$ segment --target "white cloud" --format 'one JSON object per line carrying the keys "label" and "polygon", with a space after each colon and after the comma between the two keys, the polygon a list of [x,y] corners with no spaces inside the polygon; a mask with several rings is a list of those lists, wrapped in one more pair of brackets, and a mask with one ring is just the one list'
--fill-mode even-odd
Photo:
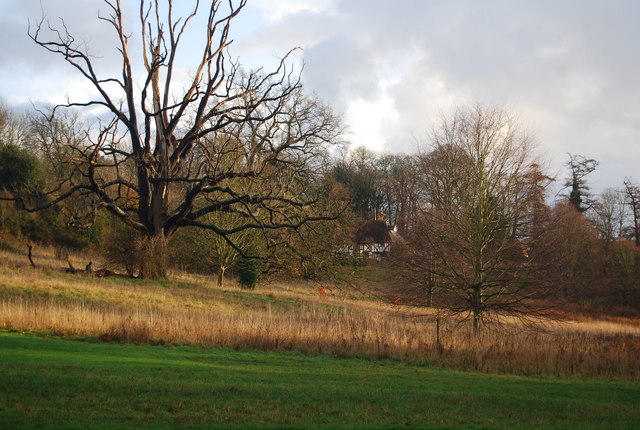
{"label": "white cloud", "polygon": [[347,110],[345,114],[345,120],[350,130],[353,134],[352,139],[352,144],[357,147],[363,146],[376,151],[384,151],[386,142],[390,138],[389,131],[394,130],[398,119],[398,113],[395,109],[393,99],[385,95],[381,95],[378,99],[372,101],[360,99],[350,102]]}
{"label": "white cloud", "polygon": [[598,78],[583,72],[583,73],[570,75],[565,81],[565,87],[562,92],[562,96],[564,100],[564,105],[568,111],[579,110],[588,107],[592,107],[601,93],[601,86]]}
{"label": "white cloud", "polygon": [[332,11],[334,6],[335,0],[252,0],[251,5],[261,10],[269,22],[273,22],[280,21],[289,16],[302,12],[309,11],[315,13],[326,13]]}
{"label": "white cloud", "polygon": [[[536,0],[516,2],[504,0],[459,0],[453,1],[413,0],[251,0],[237,21],[231,55],[238,55],[248,69],[264,65],[268,71],[292,47],[303,46],[304,84],[345,116],[345,122],[350,126],[354,143],[393,152],[410,152],[438,119],[458,105],[476,102],[503,105],[516,110],[523,122],[532,128],[545,152],[560,169],[568,152],[601,159],[599,186],[618,186],[626,175],[635,175],[640,155],[640,84],[640,57],[636,54],[640,31],[636,21],[640,13],[638,0],[614,0],[607,2]],[[40,16],[39,3],[34,1],[0,0],[0,37],[9,42],[0,53],[0,96],[10,101],[16,99],[56,98],[61,94],[86,94],[73,88],[81,81],[60,59],[36,47],[26,35],[27,18]],[[109,56],[114,48],[105,33],[109,28],[96,21],[99,0],[42,0],[49,16],[66,15],[73,31],[82,35],[102,57],[103,67],[118,67]]]}

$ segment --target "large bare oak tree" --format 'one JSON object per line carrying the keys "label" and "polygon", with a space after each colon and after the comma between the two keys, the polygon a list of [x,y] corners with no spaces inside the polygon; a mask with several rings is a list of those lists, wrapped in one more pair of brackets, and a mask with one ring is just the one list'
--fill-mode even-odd
{"label": "large bare oak tree", "polygon": [[[116,32],[120,71],[116,76],[103,76],[96,64],[96,60],[64,24],[52,26],[44,17],[28,31],[33,41],[43,48],[62,57],[94,88],[98,95],[94,100],[69,101],[54,108],[83,108],[106,111],[97,116],[93,129],[82,142],[66,142],[72,149],[73,174],[48,193],[47,205],[53,205],[77,193],[92,195],[100,205],[141,234],[149,251],[141,267],[144,278],[165,276],[166,241],[181,227],[194,226],[210,230],[224,238],[234,247],[233,234],[248,229],[294,229],[311,221],[331,218],[333,214],[313,212],[320,188],[314,185],[325,147],[339,139],[341,129],[338,119],[317,100],[303,95],[299,74],[290,65],[290,54],[284,57],[273,72],[245,72],[236,61],[229,60],[230,31],[232,22],[245,7],[246,0],[195,1],[189,14],[175,17],[173,0],[141,0],[133,21],[126,18],[127,8],[120,0],[104,0],[107,12],[99,15],[99,20]],[[186,80],[176,78],[183,75],[178,59],[189,31],[204,16],[204,25],[196,35],[203,44]],[[245,220],[231,229],[209,222],[209,214],[220,211],[235,214]]]}

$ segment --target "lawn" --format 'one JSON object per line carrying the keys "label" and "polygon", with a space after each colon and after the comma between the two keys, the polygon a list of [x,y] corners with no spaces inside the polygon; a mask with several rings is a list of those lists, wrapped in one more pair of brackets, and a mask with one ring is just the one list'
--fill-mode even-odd
{"label": "lawn", "polygon": [[640,383],[549,377],[500,376],[448,370],[388,361],[372,361],[276,353],[110,343],[47,338],[6,332],[0,334],[0,429],[39,428],[77,429],[127,428],[360,428],[579,429],[633,429],[640,423]]}

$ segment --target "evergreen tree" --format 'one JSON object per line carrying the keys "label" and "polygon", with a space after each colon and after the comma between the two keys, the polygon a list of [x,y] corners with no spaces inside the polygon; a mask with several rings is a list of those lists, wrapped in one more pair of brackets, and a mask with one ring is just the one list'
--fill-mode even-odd
{"label": "evergreen tree", "polygon": [[570,173],[565,183],[565,187],[570,189],[568,200],[579,212],[584,213],[593,206],[594,202],[591,196],[590,190],[585,178],[597,168],[599,162],[593,159],[588,159],[583,156],[568,153],[570,159],[566,164],[570,171]]}

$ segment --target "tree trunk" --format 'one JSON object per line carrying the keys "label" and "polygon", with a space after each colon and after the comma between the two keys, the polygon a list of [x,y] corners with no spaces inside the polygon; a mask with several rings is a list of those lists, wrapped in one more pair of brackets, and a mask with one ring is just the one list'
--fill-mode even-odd
{"label": "tree trunk", "polygon": [[158,280],[167,278],[167,272],[169,256],[168,240],[163,233],[153,235],[144,235],[141,241],[139,257],[140,259],[140,276],[144,279],[151,279]]}
{"label": "tree trunk", "polygon": [[34,262],[32,257],[32,253],[33,247],[31,243],[29,243],[27,244],[28,250],[28,258],[32,267],[35,268],[36,266]]}
{"label": "tree trunk", "polygon": [[483,313],[481,309],[474,309],[473,314],[473,325],[474,333],[478,333],[482,330],[483,326]]}
{"label": "tree trunk", "polygon": [[482,286],[478,285],[474,285],[473,288],[472,306],[473,318],[473,325],[474,333],[479,333],[482,329],[484,321],[484,313],[482,291]]}
{"label": "tree trunk", "polygon": [[218,288],[223,288],[224,286],[224,277],[226,269],[226,267],[221,265],[218,270],[217,283]]}

